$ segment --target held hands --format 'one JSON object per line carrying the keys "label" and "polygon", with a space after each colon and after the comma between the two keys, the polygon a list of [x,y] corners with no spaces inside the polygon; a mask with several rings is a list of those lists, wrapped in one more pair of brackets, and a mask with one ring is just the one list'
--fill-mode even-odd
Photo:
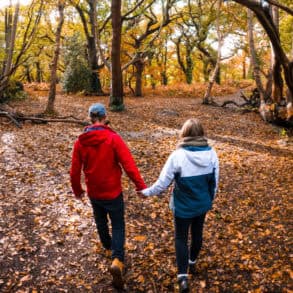
{"label": "held hands", "polygon": [[137,191],[137,195],[141,198],[145,199],[147,196],[144,195],[141,190],[139,191]]}

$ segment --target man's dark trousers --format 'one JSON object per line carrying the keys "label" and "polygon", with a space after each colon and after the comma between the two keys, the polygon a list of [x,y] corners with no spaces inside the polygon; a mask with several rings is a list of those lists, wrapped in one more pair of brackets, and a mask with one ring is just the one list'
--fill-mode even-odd
{"label": "man's dark trousers", "polygon": [[[103,246],[107,249],[112,249],[112,259],[117,258],[123,262],[124,260],[125,227],[124,214],[124,207],[123,194],[121,193],[118,197],[113,200],[101,200],[91,199],[94,215],[95,220],[99,236]],[[108,214],[110,218],[112,226],[112,239],[109,232],[108,221]]]}

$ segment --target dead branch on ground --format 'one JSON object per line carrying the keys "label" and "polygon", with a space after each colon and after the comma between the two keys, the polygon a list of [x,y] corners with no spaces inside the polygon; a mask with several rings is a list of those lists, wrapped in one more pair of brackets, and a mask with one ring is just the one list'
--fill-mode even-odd
{"label": "dead branch on ground", "polygon": [[22,129],[22,122],[26,121],[30,121],[33,123],[40,124],[44,124],[54,122],[71,123],[75,123],[80,125],[85,126],[89,125],[89,122],[81,120],[71,115],[70,116],[60,117],[49,118],[44,115],[45,114],[40,114],[32,116],[26,116],[22,113],[15,111],[10,107],[7,105],[1,105],[0,108],[0,117],[2,117],[6,118],[11,122],[17,127]]}

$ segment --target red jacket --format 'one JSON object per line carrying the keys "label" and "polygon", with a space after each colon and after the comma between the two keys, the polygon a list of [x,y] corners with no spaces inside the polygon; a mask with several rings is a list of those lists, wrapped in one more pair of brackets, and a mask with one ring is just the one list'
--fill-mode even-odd
{"label": "red jacket", "polygon": [[110,128],[104,125],[91,125],[85,129],[84,133],[80,135],[74,145],[70,175],[72,188],[75,195],[78,196],[83,192],[81,185],[81,168],[85,175],[85,181],[87,188],[87,193],[90,198],[105,200],[110,200],[115,198],[122,192],[121,179],[122,173],[121,166],[136,186],[136,190],[143,190],[146,186],[131,155],[130,151],[120,136]]}

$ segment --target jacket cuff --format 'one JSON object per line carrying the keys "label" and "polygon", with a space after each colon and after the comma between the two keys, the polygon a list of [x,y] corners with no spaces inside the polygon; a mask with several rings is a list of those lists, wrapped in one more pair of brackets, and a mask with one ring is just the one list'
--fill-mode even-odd
{"label": "jacket cuff", "polygon": [[138,186],[136,186],[136,191],[142,191],[142,190],[147,188],[147,185],[144,183],[143,183]]}
{"label": "jacket cuff", "polygon": [[84,194],[84,191],[81,187],[80,189],[73,189],[73,192],[76,197],[79,197],[83,192]]}
{"label": "jacket cuff", "polygon": [[141,191],[144,196],[150,196],[151,195],[149,191],[149,188],[146,188],[142,190]]}

